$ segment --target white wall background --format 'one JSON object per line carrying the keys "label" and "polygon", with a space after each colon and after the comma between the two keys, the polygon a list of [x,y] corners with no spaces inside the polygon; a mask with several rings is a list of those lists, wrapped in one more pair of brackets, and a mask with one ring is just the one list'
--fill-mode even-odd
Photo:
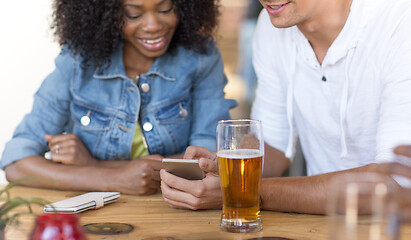
{"label": "white wall background", "polygon": [[[1,0],[0,15],[0,153],[2,153],[6,142],[11,138],[14,130],[25,114],[30,111],[33,100],[33,95],[43,80],[54,68],[54,59],[57,55],[59,51],[59,46],[55,41],[50,27],[51,17],[51,0],[27,0],[11,1]],[[0,184],[7,182],[4,176],[4,172],[0,170]]]}

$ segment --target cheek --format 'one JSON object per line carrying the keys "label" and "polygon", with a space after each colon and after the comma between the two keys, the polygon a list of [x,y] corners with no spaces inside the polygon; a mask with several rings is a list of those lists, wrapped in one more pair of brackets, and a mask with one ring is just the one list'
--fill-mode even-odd
{"label": "cheek", "polygon": [[125,38],[132,36],[137,28],[136,24],[131,24],[133,23],[126,22],[123,28],[123,33]]}
{"label": "cheek", "polygon": [[179,19],[177,15],[177,14],[172,15],[174,16],[170,16],[168,20],[167,19],[168,25],[171,27],[169,28],[173,28],[176,29],[179,23]]}

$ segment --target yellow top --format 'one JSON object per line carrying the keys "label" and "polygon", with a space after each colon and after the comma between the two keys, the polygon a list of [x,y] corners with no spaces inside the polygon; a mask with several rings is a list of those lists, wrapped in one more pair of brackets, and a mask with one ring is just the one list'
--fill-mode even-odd
{"label": "yellow top", "polygon": [[136,125],[135,133],[132,144],[131,153],[131,160],[136,159],[140,157],[149,155],[146,145],[144,137],[141,131],[140,125],[138,122]]}

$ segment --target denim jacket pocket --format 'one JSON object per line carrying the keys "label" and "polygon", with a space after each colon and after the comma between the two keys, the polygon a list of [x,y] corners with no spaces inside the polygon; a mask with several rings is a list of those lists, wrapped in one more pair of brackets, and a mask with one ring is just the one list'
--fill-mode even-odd
{"label": "denim jacket pocket", "polygon": [[113,119],[113,114],[111,114],[100,107],[84,102],[80,100],[74,99],[71,104],[72,121],[74,122],[72,132],[78,136],[93,156],[102,159],[106,158],[106,153],[100,150],[108,146],[100,146],[100,142],[105,143],[108,141],[100,141],[103,139],[107,139],[109,136],[109,131],[111,127]]}
{"label": "denim jacket pocket", "polygon": [[73,100],[71,107],[72,112],[72,116],[74,123],[78,125],[82,130],[87,131],[106,131],[110,129],[111,122],[112,118],[110,114],[104,113],[104,111],[100,108],[91,104],[82,102],[78,100]]}
{"label": "denim jacket pocket", "polygon": [[163,155],[167,155],[165,156],[183,152],[187,146],[189,142],[190,133],[191,129],[191,122],[192,116],[191,109],[191,97],[189,92],[181,95],[180,96],[157,103],[154,109],[154,116],[156,121],[159,126],[161,132],[160,135],[164,144],[162,145],[165,147]]}
{"label": "denim jacket pocket", "polygon": [[187,120],[191,119],[191,99],[189,93],[187,93],[180,96],[156,104],[155,117],[159,124],[175,124]]}

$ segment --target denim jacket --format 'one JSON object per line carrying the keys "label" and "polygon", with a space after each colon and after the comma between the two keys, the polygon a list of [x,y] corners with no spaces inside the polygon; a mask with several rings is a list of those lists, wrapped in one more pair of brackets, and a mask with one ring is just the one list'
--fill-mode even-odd
{"label": "denim jacket", "polygon": [[219,119],[229,119],[229,109],[236,105],[235,101],[225,99],[223,90],[227,82],[220,53],[215,44],[211,42],[208,54],[202,54],[180,47],[157,58],[148,72],[139,76],[138,85],[127,77],[123,61],[123,54],[121,44],[111,56],[111,65],[106,68],[81,68],[81,56],[74,56],[65,46],[55,61],[56,68],[44,81],[35,95],[32,111],[26,115],[15,131],[11,140],[6,144],[0,164],[1,169],[17,160],[34,155],[43,155],[48,149],[44,134],[74,133],[79,137],[93,156],[101,160],[130,159],[131,146],[137,122],[139,122],[150,154],[159,154],[165,156],[184,152],[187,145],[202,146],[215,151],[216,126]]}

